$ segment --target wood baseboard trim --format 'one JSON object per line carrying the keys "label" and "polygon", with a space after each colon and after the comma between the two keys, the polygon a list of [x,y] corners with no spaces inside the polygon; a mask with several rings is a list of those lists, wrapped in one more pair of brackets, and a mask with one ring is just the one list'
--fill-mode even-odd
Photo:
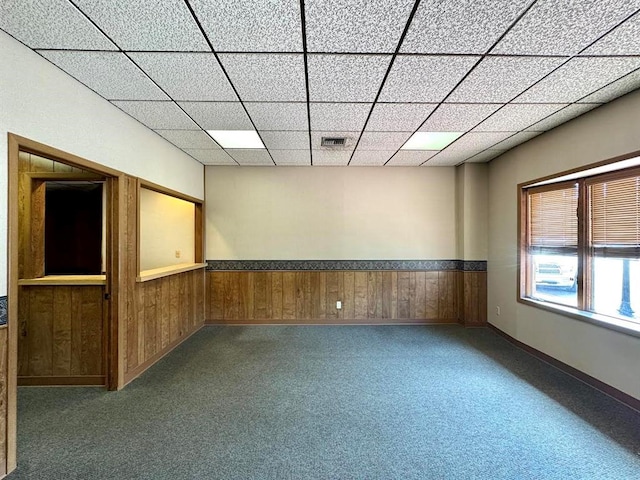
{"label": "wood baseboard trim", "polygon": [[178,339],[150,358],[142,364],[136,367],[130,371],[125,373],[123,388],[137,378],[148,369],[172,351],[178,346],[202,328],[205,324],[199,324],[192,330],[182,337]]}
{"label": "wood baseboard trim", "polygon": [[93,375],[91,376],[17,376],[17,386],[106,386],[106,377],[103,375]]}
{"label": "wood baseboard trim", "polygon": [[365,319],[276,319],[278,320],[264,319],[232,320],[228,321],[209,319],[205,321],[205,325],[282,325],[381,325],[428,325],[451,324],[458,324],[458,319],[374,319],[369,318]]}
{"label": "wood baseboard trim", "polygon": [[491,324],[487,324],[488,327],[514,345],[539,359],[568,374],[633,409],[640,412],[640,400],[573,367],[518,340]]}

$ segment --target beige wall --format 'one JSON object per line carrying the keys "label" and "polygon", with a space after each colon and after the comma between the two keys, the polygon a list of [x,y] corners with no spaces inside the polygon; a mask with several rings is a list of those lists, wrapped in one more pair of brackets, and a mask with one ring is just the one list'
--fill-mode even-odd
{"label": "beige wall", "polygon": [[[193,203],[153,191],[145,188],[140,188],[140,270],[146,270],[185,263],[193,263],[195,259],[194,249],[195,245],[195,207]],[[180,252],[179,257],[175,257],[178,250]]]}
{"label": "beige wall", "polygon": [[[154,133],[29,49],[0,31],[0,172],[0,192],[7,192],[7,132],[11,132],[139,177],[198,198],[203,198],[202,165]],[[6,259],[7,233],[7,194],[0,194],[0,258]],[[0,261],[0,295],[6,295],[6,261]]]}
{"label": "beige wall", "polygon": [[[640,399],[640,339],[528,306],[516,302],[517,268],[517,184],[541,177],[640,150],[640,90],[599,108],[530,141],[508,152],[489,164],[489,232],[488,299],[489,321],[517,339],[633,396]],[[496,316],[496,306],[501,306],[501,316]]]}
{"label": "beige wall", "polygon": [[455,167],[416,168],[412,167],[360,167],[356,168],[334,167],[206,167],[206,259],[456,259],[455,191]]}
{"label": "beige wall", "polygon": [[458,239],[457,244],[458,258],[466,260],[487,260],[488,254],[488,164],[479,164],[469,163],[456,168],[457,209],[456,214],[457,233]]}

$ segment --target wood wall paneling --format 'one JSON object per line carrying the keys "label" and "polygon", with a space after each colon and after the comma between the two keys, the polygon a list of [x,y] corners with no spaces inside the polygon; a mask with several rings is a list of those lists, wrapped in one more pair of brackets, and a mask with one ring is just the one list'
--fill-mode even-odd
{"label": "wood wall paneling", "polygon": [[[206,274],[206,323],[213,323],[409,323],[450,323],[459,322],[471,325],[482,324],[486,317],[481,315],[481,311],[486,309],[486,272],[430,271],[210,271]],[[470,289],[468,293],[458,291],[465,285]],[[336,309],[336,301],[342,301],[342,309]]]}

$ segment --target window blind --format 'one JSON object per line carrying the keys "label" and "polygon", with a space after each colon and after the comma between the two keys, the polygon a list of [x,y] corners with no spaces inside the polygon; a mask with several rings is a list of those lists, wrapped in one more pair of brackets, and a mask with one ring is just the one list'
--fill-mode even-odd
{"label": "window blind", "polygon": [[578,195],[578,184],[564,184],[564,186],[552,189],[533,190],[528,193],[529,217],[529,249],[531,253],[572,254],[577,253],[578,239],[578,221],[577,217]]}
{"label": "window blind", "polygon": [[592,250],[595,255],[601,256],[635,258],[640,258],[640,175],[635,175],[624,178],[615,178],[602,181],[594,180],[589,186],[590,226],[590,241]]}

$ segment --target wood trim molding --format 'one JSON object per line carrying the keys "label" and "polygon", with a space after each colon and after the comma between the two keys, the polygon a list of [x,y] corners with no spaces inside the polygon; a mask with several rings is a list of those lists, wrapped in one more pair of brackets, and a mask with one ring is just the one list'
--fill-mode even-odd
{"label": "wood trim molding", "polygon": [[42,386],[105,386],[106,378],[104,375],[97,375],[95,376],[40,376],[18,377],[17,381],[19,386],[33,386],[35,387]]}
{"label": "wood trim molding", "polygon": [[518,340],[491,324],[487,324],[488,327],[514,345],[535,357],[572,376],[592,387],[613,398],[633,409],[640,412],[640,400],[577,369]]}
{"label": "wood trim molding", "polygon": [[181,264],[142,271],[136,280],[139,283],[145,282],[168,276],[200,269],[206,267],[206,264],[202,263],[190,263],[188,264]]}

